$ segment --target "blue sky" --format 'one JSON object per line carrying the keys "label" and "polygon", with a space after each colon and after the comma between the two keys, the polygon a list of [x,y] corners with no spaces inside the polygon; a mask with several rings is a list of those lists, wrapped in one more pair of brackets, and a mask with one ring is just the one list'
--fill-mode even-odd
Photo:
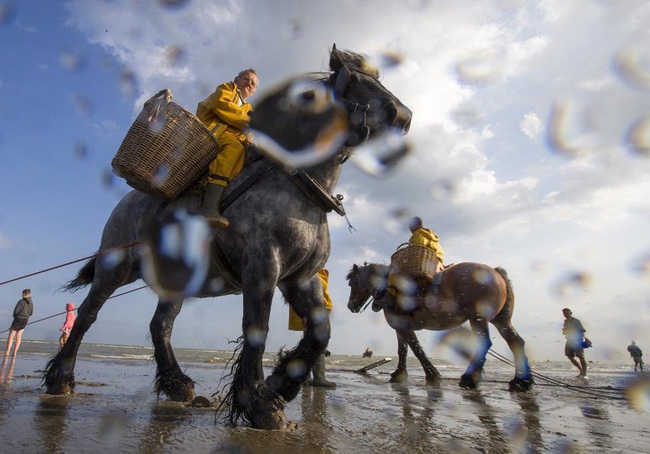
{"label": "blue sky", "polygon": [[[476,261],[506,268],[514,284],[517,302],[514,321],[534,360],[562,359],[561,308],[568,305],[583,322],[596,347],[588,352],[589,359],[626,358],[625,346],[634,338],[642,348],[648,344],[650,269],[649,213],[650,75],[650,7],[644,1],[534,1],[500,0],[484,2],[390,1],[201,1],[154,2],[82,0],[55,2],[25,0],[0,2],[0,282],[90,255],[98,248],[102,228],[113,207],[130,188],[121,180],[110,176],[110,162],[143,102],[163,87],[172,88],[175,101],[191,111],[219,83],[232,79],[241,68],[256,67],[260,76],[260,93],[292,75],[326,69],[331,44],[367,54],[377,63],[386,54],[400,54],[402,65],[383,68],[381,81],[415,112],[409,140],[414,152],[385,177],[370,176],[350,162],[335,192],[344,194],[349,217],[358,233],[350,233],[343,218],[329,214],[332,237],[331,288],[333,299],[331,351],[359,355],[368,345],[381,355],[395,355],[396,339],[380,314],[350,314],[345,307],[349,291],[344,277],[352,264],[367,261],[388,262],[392,251],[409,237],[405,228],[395,229],[408,215],[419,214],[441,237],[448,262]],[[173,342],[181,347],[228,348],[227,340],[238,337],[242,310],[239,296],[188,302],[176,323]],[[147,344],[148,324],[156,304],[152,291],[145,290],[108,301],[85,340],[93,342]],[[0,321],[8,327],[22,287],[32,287],[36,310],[33,320],[62,312],[68,300],[80,304],[86,293],[68,294],[57,290],[79,270],[79,264],[0,286]],[[286,330],[287,309],[279,295],[274,301],[268,350],[296,343],[299,335]],[[27,327],[25,338],[56,340],[63,316]],[[438,332],[419,335],[430,356],[446,356],[450,353],[437,344]],[[493,329],[494,349],[506,355],[507,347]]]}

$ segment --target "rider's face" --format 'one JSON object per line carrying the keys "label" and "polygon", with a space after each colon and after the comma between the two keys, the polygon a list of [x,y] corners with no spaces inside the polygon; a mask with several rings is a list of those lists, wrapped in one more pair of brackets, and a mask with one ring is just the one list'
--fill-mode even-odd
{"label": "rider's face", "polygon": [[235,78],[235,83],[240,91],[242,97],[245,99],[254,94],[257,88],[258,84],[258,80],[257,76],[253,73],[247,72]]}

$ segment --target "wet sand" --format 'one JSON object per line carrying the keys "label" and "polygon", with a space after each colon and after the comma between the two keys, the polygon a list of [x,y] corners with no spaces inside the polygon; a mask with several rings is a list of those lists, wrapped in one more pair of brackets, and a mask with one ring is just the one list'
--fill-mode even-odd
{"label": "wet sand", "polygon": [[[593,373],[588,384],[573,378],[559,377],[576,388],[539,383],[531,393],[512,394],[507,391],[507,376],[489,372],[478,391],[463,390],[457,386],[457,377],[446,375],[440,388],[426,386],[421,377],[412,377],[406,385],[389,385],[390,363],[363,375],[328,368],[328,378],[339,384],[336,390],[327,390],[305,386],[300,395],[286,407],[287,417],[298,424],[293,432],[261,431],[243,427],[228,427],[216,419],[214,408],[195,408],[158,399],[152,392],[153,364],[145,361],[117,361],[78,359],[76,370],[77,394],[69,397],[45,395],[40,384],[40,371],[45,365],[45,358],[27,355],[17,357],[13,368],[6,364],[0,377],[0,429],[2,452],[94,452],[135,452],[148,453],[171,452],[292,453],[338,452],[342,453],[415,452],[498,453],[521,452],[649,452],[650,420],[647,410],[632,407],[617,387],[634,378],[632,374],[615,377],[605,373]],[[218,381],[224,372],[223,364],[188,364],[183,368],[196,382],[197,395],[209,397],[218,389]]]}

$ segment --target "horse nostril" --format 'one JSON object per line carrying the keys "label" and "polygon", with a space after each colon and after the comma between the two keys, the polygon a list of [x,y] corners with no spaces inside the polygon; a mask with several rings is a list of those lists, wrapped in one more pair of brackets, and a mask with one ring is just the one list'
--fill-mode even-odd
{"label": "horse nostril", "polygon": [[409,118],[406,122],[402,129],[402,132],[405,136],[409,131],[411,123],[411,118]]}

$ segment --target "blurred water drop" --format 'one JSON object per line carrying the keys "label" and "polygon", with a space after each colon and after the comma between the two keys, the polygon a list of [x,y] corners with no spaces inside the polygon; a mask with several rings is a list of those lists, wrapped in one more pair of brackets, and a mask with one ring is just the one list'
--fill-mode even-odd
{"label": "blurred water drop", "polygon": [[479,126],[484,120],[485,116],[484,112],[480,112],[475,108],[469,105],[463,105],[453,110],[451,113],[453,120],[460,126],[464,128],[473,128]]}
{"label": "blurred water drop", "polygon": [[547,132],[547,142],[551,149],[555,151],[573,158],[583,156],[591,150],[592,144],[591,129],[589,123],[589,111],[579,113],[577,108],[573,103],[567,102],[555,102],[552,107],[549,118]]}
{"label": "blurred water drop", "polygon": [[261,346],[265,344],[267,336],[267,333],[259,327],[249,327],[247,335],[248,344],[253,348]]}
{"label": "blurred water drop", "polygon": [[168,179],[170,174],[170,167],[167,165],[160,165],[156,170],[156,171],[152,176],[152,185],[156,187],[163,187]]}
{"label": "blurred water drop", "polygon": [[626,143],[631,151],[645,157],[650,157],[650,116],[646,116],[633,123],[627,134]]}
{"label": "blurred water drop", "polygon": [[459,61],[456,65],[455,70],[460,82],[469,85],[481,85],[491,83],[497,80],[501,77],[502,63],[495,55],[484,53]]}
{"label": "blurred water drop", "polygon": [[187,6],[190,2],[190,0],[158,0],[158,2],[161,6],[169,8],[181,8]]}
{"label": "blurred water drop", "polygon": [[172,66],[178,66],[182,64],[185,56],[184,48],[180,45],[172,45],[165,48],[164,53],[165,58],[167,65]]}
{"label": "blurred water drop", "polygon": [[614,55],[612,63],[616,72],[624,82],[633,88],[641,90],[650,90],[650,52],[647,47],[636,46],[638,47],[624,49],[620,50]]}
{"label": "blurred water drop", "polygon": [[351,158],[355,165],[363,171],[374,176],[384,176],[396,167],[399,162],[403,158],[410,152],[410,148],[401,132],[401,131],[391,128],[368,141],[357,148]]}
{"label": "blurred water drop", "polygon": [[635,409],[641,411],[650,412],[650,379],[645,377],[635,381],[628,386],[625,391],[625,395],[630,406]]}
{"label": "blurred water drop", "polygon": [[592,279],[590,274],[585,272],[575,271],[573,272],[569,272],[559,278],[554,287],[554,293],[558,296],[564,298],[570,296],[574,293],[579,294],[583,293],[588,290],[592,283]]}
{"label": "blurred water drop", "polygon": [[641,255],[632,261],[631,268],[633,273],[638,274],[641,276],[650,277],[650,251]]}
{"label": "blurred water drop", "polygon": [[465,328],[457,328],[442,334],[438,340],[438,344],[442,345],[448,348],[465,361],[469,361],[471,358],[477,346],[477,337],[469,330]]}
{"label": "blurred water drop", "polygon": [[114,186],[115,182],[115,176],[111,169],[104,169],[101,174],[101,182],[104,187],[108,189],[112,188]]}
{"label": "blurred water drop", "polygon": [[86,64],[86,58],[82,55],[77,54],[70,52],[63,52],[59,57],[59,61],[62,67],[67,70],[71,72],[76,72],[84,68]]}
{"label": "blurred water drop", "polygon": [[311,315],[314,322],[314,323],[318,325],[326,322],[328,318],[328,311],[323,307],[317,307],[312,310]]}
{"label": "blurred water drop", "polygon": [[369,56],[368,60],[365,63],[372,67],[381,72],[388,70],[393,69],[399,66],[403,63],[405,59],[404,55],[396,51],[386,50]]}
{"label": "blurred water drop", "polygon": [[295,18],[290,18],[283,24],[282,29],[282,33],[285,38],[289,40],[294,40],[300,38],[303,30],[301,22]]}
{"label": "blurred water drop", "polygon": [[75,95],[73,99],[74,99],[74,103],[77,113],[81,116],[89,116],[92,111],[92,107],[91,103],[88,98],[82,95]]}
{"label": "blurred water drop", "polygon": [[113,249],[103,253],[103,254],[99,256],[99,260],[101,261],[103,266],[105,266],[110,269],[117,267],[125,259],[126,253],[126,249]]}
{"label": "blurred water drop", "polygon": [[437,180],[429,189],[429,193],[434,200],[442,202],[448,201],[454,198],[457,190],[457,186],[456,182],[449,180]]}
{"label": "blurred water drop", "polygon": [[287,374],[294,380],[299,380],[305,377],[307,373],[307,368],[304,360],[300,359],[292,359],[287,365]]}
{"label": "blurred water drop", "polygon": [[120,88],[123,94],[128,97],[133,97],[137,92],[137,82],[135,74],[131,70],[123,69],[120,74]]}
{"label": "blurred water drop", "polygon": [[326,160],[339,151],[348,135],[348,124],[346,111],[334,101],[328,89],[320,82],[310,78],[302,77],[288,82],[265,97],[255,106],[250,126],[252,141],[262,153],[290,168],[310,167]]}
{"label": "blurred water drop", "polygon": [[388,232],[394,235],[404,235],[409,231],[408,228],[410,222],[415,215],[411,209],[407,207],[401,207],[389,211],[386,216],[381,216],[382,226]]}
{"label": "blurred water drop", "polygon": [[0,3],[0,25],[4,26],[5,25],[9,25],[11,21],[15,18],[17,10],[14,1],[8,0],[2,0]]}
{"label": "blurred water drop", "polygon": [[88,148],[86,143],[82,142],[76,142],[74,145],[73,150],[73,154],[77,159],[84,160],[89,157],[89,153]]}
{"label": "blurred water drop", "polygon": [[185,210],[178,210],[171,213],[166,213],[162,219],[153,221],[148,230],[147,239],[139,249],[142,266],[143,280],[162,298],[168,300],[174,300],[196,295],[202,289],[209,268],[211,233],[210,227],[203,217],[190,215]]}

